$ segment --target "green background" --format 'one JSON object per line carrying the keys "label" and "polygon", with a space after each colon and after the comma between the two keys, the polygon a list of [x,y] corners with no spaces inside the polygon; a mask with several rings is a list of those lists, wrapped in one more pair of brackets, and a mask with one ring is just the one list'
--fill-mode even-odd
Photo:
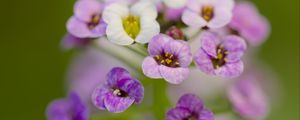
{"label": "green background", "polygon": [[[60,48],[60,41],[65,33],[65,23],[72,14],[74,0],[20,0],[16,1],[12,0],[2,0],[0,10],[1,15],[0,24],[0,78],[1,82],[0,93],[0,120],[41,120],[45,119],[45,108],[51,100],[64,96],[64,78],[69,61],[71,57],[71,53],[64,53]],[[271,66],[277,74],[280,80],[280,84],[282,87],[282,100],[279,109],[274,110],[268,120],[299,120],[299,0],[254,0],[261,12],[270,20],[272,27],[272,33],[268,41],[262,47],[259,56],[263,61]]]}

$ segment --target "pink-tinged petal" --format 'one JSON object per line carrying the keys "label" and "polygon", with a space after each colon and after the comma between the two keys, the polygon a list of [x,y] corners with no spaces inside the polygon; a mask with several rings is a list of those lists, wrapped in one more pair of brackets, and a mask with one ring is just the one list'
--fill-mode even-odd
{"label": "pink-tinged petal", "polygon": [[142,85],[138,80],[134,79],[122,79],[118,81],[117,86],[120,89],[126,92],[131,99],[132,97],[135,101],[135,103],[141,103],[142,99],[143,101],[144,93],[144,89]]}
{"label": "pink-tinged petal", "polygon": [[134,102],[135,100],[134,98],[126,97],[120,97],[116,96],[111,92],[109,93],[107,93],[104,99],[104,103],[106,108],[109,112],[119,113],[124,111],[130,107]]}
{"label": "pink-tinged petal", "polygon": [[182,21],[187,25],[191,27],[200,28],[201,28],[207,25],[208,24],[203,18],[199,16],[199,13],[192,11],[188,9],[187,9],[185,10],[184,11],[182,17]]}
{"label": "pink-tinged petal", "polygon": [[204,106],[202,101],[195,95],[191,94],[186,94],[182,96],[181,96],[177,103],[176,107],[178,107],[185,108],[194,113],[196,112],[196,113],[203,110]]}
{"label": "pink-tinged petal", "polygon": [[152,78],[162,78],[162,77],[159,71],[159,66],[156,61],[151,57],[149,56],[145,58],[142,64],[142,69],[144,74],[149,77]]}
{"label": "pink-tinged petal", "polygon": [[199,13],[201,12],[201,4],[199,4],[199,0],[187,0],[186,7],[188,9],[194,12]]}
{"label": "pink-tinged petal", "polygon": [[216,7],[221,7],[226,8],[232,10],[234,8],[235,2],[234,0],[214,0],[214,3]]}
{"label": "pink-tinged petal", "polygon": [[111,92],[111,91],[106,85],[102,85],[102,86],[96,88],[92,94],[92,101],[95,106],[99,109],[104,110],[106,109],[104,102],[104,99],[109,92]]}
{"label": "pink-tinged petal", "polygon": [[79,0],[81,1],[77,1],[74,7],[74,13],[76,18],[79,19],[84,22],[89,22],[91,19],[93,15],[100,15],[103,8],[102,7],[101,3],[96,0]]}
{"label": "pink-tinged petal", "polygon": [[114,87],[119,83],[117,82],[123,79],[131,79],[131,75],[130,74],[126,69],[119,67],[115,67],[108,73],[107,78],[108,76],[108,82],[107,80],[108,86],[113,87]]}
{"label": "pink-tinged petal", "polygon": [[167,120],[184,120],[192,116],[192,113],[188,110],[184,108],[175,108],[171,109],[167,112],[166,119]]}
{"label": "pink-tinged petal", "polygon": [[71,109],[73,112],[73,114],[71,114],[74,119],[79,120],[88,120],[89,116],[89,110],[87,106],[85,105],[77,94],[73,92],[71,92],[68,98],[69,102],[70,103],[72,107]]}
{"label": "pink-tinged petal", "polygon": [[162,53],[164,45],[168,43],[171,39],[172,41],[172,38],[168,36],[163,34],[159,34],[159,35],[154,36],[150,42],[149,43],[148,47],[148,51],[151,56],[160,55]]}
{"label": "pink-tinged petal", "polygon": [[180,50],[179,54],[177,55],[179,62],[180,67],[188,67],[192,61],[193,58],[192,57],[191,49],[188,43],[184,41],[178,41],[181,42],[183,45]]}
{"label": "pink-tinged petal", "polygon": [[226,36],[223,40],[222,44],[227,51],[229,53],[226,56],[227,60],[226,62],[230,63],[239,61],[243,55],[247,47],[245,40],[240,37],[232,35],[228,36]]}
{"label": "pink-tinged petal", "polygon": [[60,100],[56,100],[49,104],[47,110],[47,116],[48,120],[70,120],[72,117],[68,112],[71,107],[71,105],[69,104],[67,100],[63,99],[58,99]]}
{"label": "pink-tinged petal", "polygon": [[171,21],[176,21],[181,20],[181,17],[184,10],[184,6],[183,8],[170,8],[165,11],[165,19]]}
{"label": "pink-tinged petal", "polygon": [[161,74],[164,79],[168,82],[174,84],[178,84],[180,83],[184,80],[188,78],[189,72],[189,68],[183,68],[179,67],[177,68],[173,68],[162,65],[159,68]]}
{"label": "pink-tinged petal", "polygon": [[100,20],[100,23],[94,28],[90,30],[90,33],[89,37],[93,38],[100,37],[104,35],[105,35],[107,24]]}
{"label": "pink-tinged petal", "polygon": [[[174,55],[175,56],[179,56],[181,53],[181,49],[185,47],[189,47],[187,43],[183,41],[174,40],[172,39],[171,41],[166,44],[165,44],[164,48],[164,52],[167,52]],[[186,52],[188,52],[187,50]]]}
{"label": "pink-tinged petal", "polygon": [[241,61],[237,61],[239,62],[232,63],[228,63],[217,69],[216,69],[215,73],[216,71],[216,75],[223,77],[230,78],[234,78],[239,76],[243,72],[244,68],[243,62]]}
{"label": "pink-tinged petal", "polygon": [[213,28],[214,29],[223,27],[229,23],[231,21],[232,17],[232,11],[231,9],[220,7],[222,8],[216,8],[214,12],[214,16],[212,20],[208,22],[208,26],[209,28]]}
{"label": "pink-tinged petal", "polygon": [[69,33],[79,38],[85,38],[89,37],[90,33],[90,32],[89,28],[88,28],[86,23],[77,19],[77,18],[73,16],[73,17],[70,18],[67,23],[67,29]]}
{"label": "pink-tinged petal", "polygon": [[198,68],[203,72],[210,75],[215,75],[215,69],[213,67],[213,63],[212,65],[211,59],[208,54],[205,53],[203,49],[200,48],[196,54],[194,58],[194,60]]}
{"label": "pink-tinged petal", "polygon": [[216,51],[217,47],[220,43],[220,41],[217,34],[212,32],[206,32],[202,33],[200,37],[201,41],[201,48],[208,54],[212,57],[216,58],[217,57],[217,53]]}
{"label": "pink-tinged petal", "polygon": [[212,112],[211,111],[207,109],[203,109],[200,113],[198,120],[214,120],[214,116]]}

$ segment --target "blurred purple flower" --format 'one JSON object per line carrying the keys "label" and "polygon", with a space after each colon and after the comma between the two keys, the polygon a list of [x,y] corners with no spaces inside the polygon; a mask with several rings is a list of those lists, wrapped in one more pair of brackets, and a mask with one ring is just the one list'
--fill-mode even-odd
{"label": "blurred purple flower", "polygon": [[261,16],[259,12],[253,4],[249,2],[241,2],[236,5],[233,10],[233,17],[229,25],[229,26],[232,30],[236,32],[247,40],[247,42],[248,42],[253,45],[258,45],[261,43],[266,39],[269,34],[269,24],[267,20],[264,16]]}
{"label": "blurred purple flower", "polygon": [[200,70],[206,73],[211,75],[215,75],[223,77],[228,77],[230,78],[239,76],[243,71],[244,65],[243,67],[243,62],[241,61],[241,57],[242,57],[246,49],[246,45],[245,41],[241,38],[237,36],[232,35],[221,38],[216,34],[211,32],[206,32],[201,35],[201,47],[198,51],[195,56],[195,62]]}
{"label": "blurred purple flower", "polygon": [[146,57],[143,62],[142,64],[142,68],[145,75],[152,78],[163,78],[170,83],[174,84],[178,84],[182,82],[184,80],[188,78],[189,73],[189,69],[188,67],[192,61],[192,56],[189,45],[184,41],[175,40],[172,38],[168,36],[163,34],[160,34],[154,37],[153,37],[151,41],[149,42],[148,51],[150,55],[150,56]]}
{"label": "blurred purple flower", "polygon": [[124,68],[116,67],[109,72],[107,76],[108,78],[105,84],[100,86],[94,90],[93,94],[92,95],[92,102],[93,100],[95,106],[100,109],[103,110],[105,109],[109,111],[109,112],[113,112],[117,113],[122,112],[129,108],[133,103],[139,103],[143,100],[144,94],[144,89],[141,83],[136,79],[131,77],[130,73],[126,70]]}
{"label": "blurred purple flower", "polygon": [[176,107],[168,111],[166,116],[166,120],[214,120],[214,118],[213,113],[209,110],[205,108],[203,102],[196,96],[192,94],[186,94],[182,96],[177,103]]}
{"label": "blurred purple flower", "polygon": [[184,7],[180,8],[167,8],[164,14],[165,15],[165,19],[171,21],[177,21],[181,20],[181,17],[184,10]]}
{"label": "blurred purple flower", "polygon": [[105,34],[106,26],[107,26],[102,19],[102,17],[101,13],[104,7],[105,6],[96,0],[80,0],[78,1],[77,1],[74,7],[74,16],[73,16],[68,20],[67,25],[68,32],[74,36],[78,37],[79,38],[94,38],[103,36]]}
{"label": "blurred purple flower", "polygon": [[234,1],[232,0],[188,0],[187,3],[187,7],[184,11],[182,17],[183,22],[189,26],[193,27],[202,28],[206,27],[211,28],[220,28],[224,26],[229,23],[232,17],[232,10],[234,5]]}
{"label": "blurred purple flower", "polygon": [[88,120],[89,116],[89,110],[86,106],[80,99],[78,95],[75,93],[71,92],[68,98],[56,100],[49,104],[48,108],[47,109],[47,116],[48,120]]}
{"label": "blurred purple flower", "polygon": [[69,34],[65,35],[65,36],[62,41],[61,46],[64,50],[68,50],[74,48],[80,48],[84,47],[90,43],[90,41],[93,41],[89,38],[79,38],[74,36],[70,34]]}
{"label": "blurred purple flower", "polygon": [[182,29],[180,29],[175,26],[173,26],[169,28],[166,32],[166,34],[174,39],[179,40],[184,40],[185,38],[184,33],[180,30]]}
{"label": "blurred purple flower", "polygon": [[264,119],[268,113],[269,111],[269,105],[267,99],[267,97],[261,87],[258,83],[256,75],[251,73],[246,73],[246,74],[237,79],[236,83],[233,84],[228,90],[228,95],[229,99],[234,107],[236,112],[240,114],[243,117],[249,119],[256,119],[254,120],[260,119]]}

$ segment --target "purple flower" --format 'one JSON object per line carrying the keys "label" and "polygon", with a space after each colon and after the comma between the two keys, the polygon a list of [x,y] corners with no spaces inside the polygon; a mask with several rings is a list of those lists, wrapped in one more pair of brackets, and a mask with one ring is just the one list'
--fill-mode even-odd
{"label": "purple flower", "polygon": [[154,37],[153,37],[151,41],[149,42],[148,51],[150,55],[150,56],[146,57],[143,62],[142,64],[142,68],[145,75],[152,78],[163,78],[170,83],[174,84],[178,84],[180,83],[187,78],[189,74],[189,70],[188,66],[189,66],[192,60],[192,56],[189,45],[184,41],[180,40],[175,40],[168,36],[163,34],[160,34]]}
{"label": "purple flower", "polygon": [[180,8],[166,8],[166,10],[164,14],[165,15],[165,19],[171,21],[176,21],[180,20],[184,9],[184,7]]}
{"label": "purple flower", "polygon": [[108,79],[105,84],[102,85],[95,89],[92,95],[92,100],[95,106],[100,109],[103,110],[108,110],[109,112],[113,112],[117,113],[122,112],[129,108],[133,103],[140,103],[143,99],[144,93],[144,89],[141,83],[136,79],[131,77],[130,73],[127,70],[123,69],[125,68],[115,67],[107,75]]}
{"label": "purple flower", "polygon": [[214,117],[212,112],[204,107],[203,102],[196,96],[192,94],[186,94],[182,96],[177,103],[176,107],[168,111],[166,116],[166,120],[214,120]]}
{"label": "purple flower", "polygon": [[103,36],[105,33],[106,27],[106,23],[103,22],[101,13],[103,9],[104,6],[99,2],[95,0],[81,0],[77,1],[74,7],[74,16],[73,16],[68,20],[67,25],[67,29],[69,33],[77,37],[82,38],[94,38]]}
{"label": "purple flower", "polygon": [[189,26],[193,27],[202,28],[220,28],[224,26],[230,22],[232,15],[232,10],[234,5],[234,1],[232,0],[188,0],[187,3],[186,8],[183,13],[182,18],[183,22]]}
{"label": "purple flower", "polygon": [[174,39],[179,40],[184,40],[185,38],[184,34],[181,29],[180,29],[175,26],[173,26],[169,28],[166,32],[166,34]]}
{"label": "purple flower", "polygon": [[260,15],[259,11],[256,8],[252,3],[246,2],[241,2],[236,5],[233,10],[233,17],[229,25],[230,28],[237,32],[238,32],[238,34],[245,38],[247,41],[248,42],[253,45],[257,45],[261,43],[265,40],[269,33],[269,24],[265,17]]}
{"label": "purple flower", "polygon": [[89,111],[87,107],[83,104],[78,95],[72,92],[73,93],[70,93],[69,97],[65,99],[62,99],[56,100],[49,104],[48,108],[47,109],[47,116],[48,120],[88,120],[89,116]]}
{"label": "purple flower", "polygon": [[245,41],[241,38],[237,36],[231,35],[220,38],[217,34],[210,32],[206,32],[201,35],[200,40],[201,38],[201,47],[198,51],[195,56],[195,62],[200,70],[206,73],[211,75],[215,75],[223,77],[228,77],[230,78],[239,76],[243,71],[244,66],[242,60],[241,62],[241,57],[242,57],[246,49],[246,45]]}
{"label": "purple flower", "polygon": [[247,73],[249,74],[243,75],[241,76],[228,90],[228,96],[230,101],[234,107],[235,111],[241,115],[243,117],[249,119],[264,119],[268,113],[269,111],[269,107],[267,99],[267,97],[262,89],[259,85],[257,81],[258,80],[256,74],[252,74]]}
{"label": "purple flower", "polygon": [[84,47],[90,43],[90,41],[92,41],[91,39],[87,38],[79,38],[74,36],[70,34],[67,34],[63,39],[61,45],[63,49],[68,50],[74,48],[80,48]]}

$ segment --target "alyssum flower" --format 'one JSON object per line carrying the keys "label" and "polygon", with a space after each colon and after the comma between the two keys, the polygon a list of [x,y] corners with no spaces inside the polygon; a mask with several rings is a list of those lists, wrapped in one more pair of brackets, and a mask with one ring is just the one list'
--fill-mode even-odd
{"label": "alyssum flower", "polygon": [[242,73],[244,66],[242,60],[241,62],[241,58],[244,53],[246,49],[246,45],[245,41],[241,38],[237,36],[231,35],[220,38],[216,33],[208,32],[203,32],[200,38],[201,40],[201,47],[198,51],[195,56],[195,62],[200,70],[206,73],[211,75],[215,75],[223,77],[229,77],[229,78],[238,76]]}
{"label": "alyssum flower", "polygon": [[100,109],[103,110],[107,110],[110,112],[116,112],[114,113],[122,112],[129,108],[133,103],[140,103],[143,99],[144,93],[144,89],[141,83],[136,79],[131,77],[130,73],[126,70],[124,68],[116,67],[115,67],[108,73],[107,77],[107,82],[103,85],[102,85],[95,89],[92,96],[92,100],[95,106]]}
{"label": "alyssum flower", "polygon": [[196,96],[192,94],[185,94],[179,99],[175,108],[171,109],[167,112],[166,119],[167,120],[214,120],[214,118],[213,113],[209,110],[205,108],[203,102]]}
{"label": "alyssum flower", "polygon": [[224,26],[230,22],[232,15],[232,10],[234,5],[234,1],[232,0],[188,0],[187,3],[186,8],[183,13],[182,18],[183,22],[189,26],[193,27],[202,28],[220,28]]}
{"label": "alyssum flower", "polygon": [[151,38],[159,33],[160,29],[159,25],[156,20],[157,15],[157,11],[155,5],[152,3],[148,1],[140,1],[134,4],[135,5],[130,6],[127,4],[120,2],[113,3],[106,7],[106,8],[103,13],[103,17],[104,21],[108,24],[106,31],[107,37],[111,42],[121,45],[128,45],[132,44],[136,42],[144,44],[149,42]]}
{"label": "alyssum flower", "polygon": [[49,104],[48,108],[47,109],[47,116],[48,120],[88,120],[89,118],[89,110],[86,106],[80,99],[78,95],[75,92],[74,94],[72,91],[68,97],[69,98],[56,100]]}
{"label": "alyssum flower", "polygon": [[238,34],[245,38],[246,41],[252,45],[258,45],[264,41],[268,35],[269,33],[269,24],[267,20],[264,16],[260,15],[259,11],[258,11],[254,5],[248,2],[241,2],[237,4],[236,4],[233,10],[233,17],[230,23],[229,22],[229,27],[235,31],[239,33]]}
{"label": "alyssum flower", "polygon": [[174,84],[178,84],[180,83],[187,78],[189,74],[189,70],[188,66],[189,66],[192,60],[192,54],[191,54],[189,45],[184,41],[180,40],[175,40],[168,36],[163,34],[160,34],[156,36],[149,42],[148,49],[150,56],[149,56],[145,58],[142,64],[142,68],[145,75],[152,78],[163,78],[170,83]]}
{"label": "alyssum flower", "polygon": [[104,7],[105,6],[96,0],[80,0],[78,1],[77,1],[74,7],[74,16],[73,16],[68,20],[67,25],[67,29],[69,33],[79,38],[93,38],[100,37],[104,35],[105,35],[106,24],[102,21],[102,17],[101,13]]}

